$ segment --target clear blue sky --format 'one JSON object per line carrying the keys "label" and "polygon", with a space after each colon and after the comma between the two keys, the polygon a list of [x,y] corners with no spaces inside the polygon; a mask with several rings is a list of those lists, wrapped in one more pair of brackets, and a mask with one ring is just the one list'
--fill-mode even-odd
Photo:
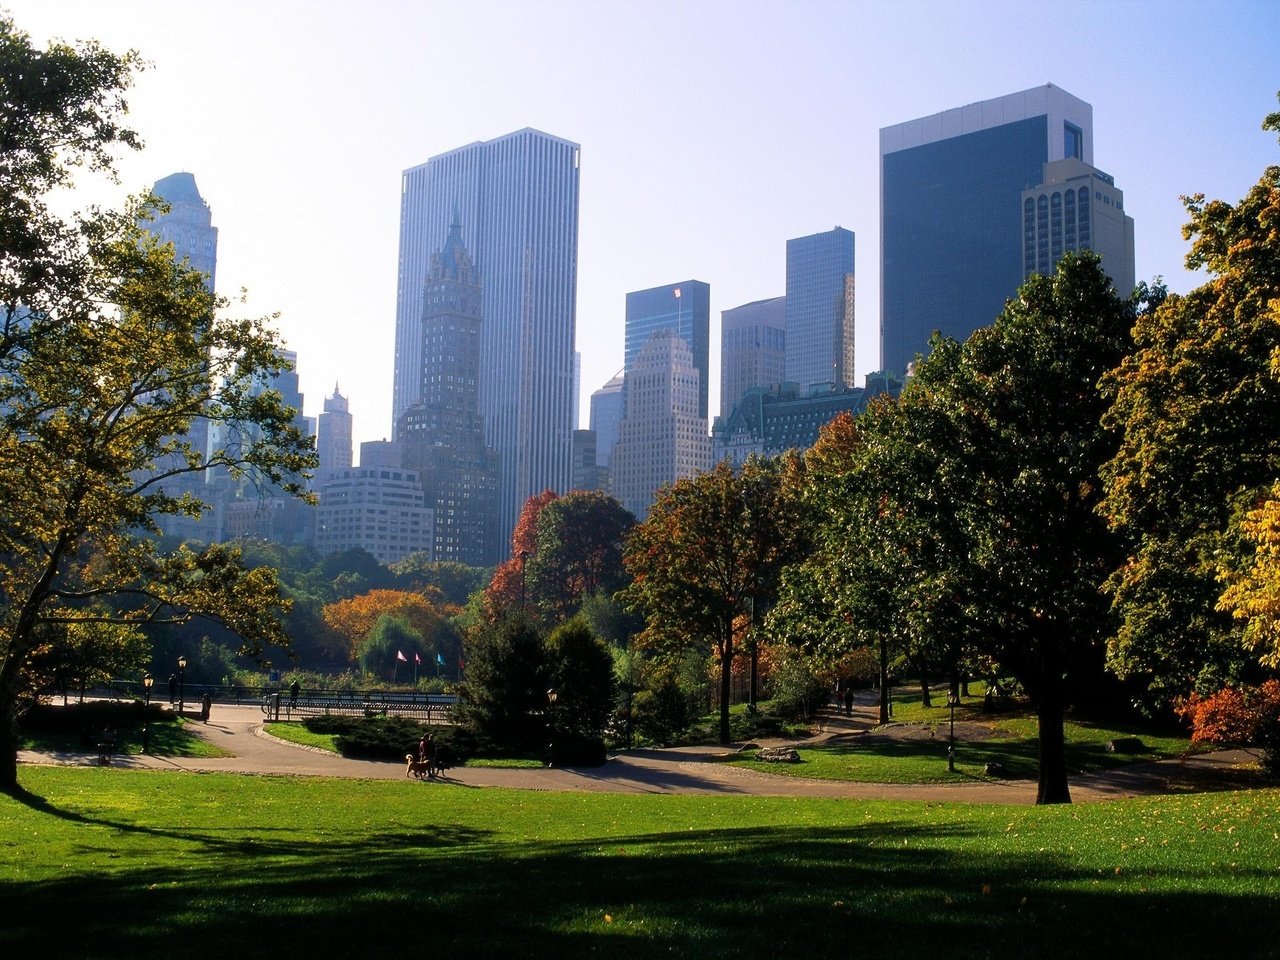
{"label": "clear blue sky", "polygon": [[[584,422],[589,394],[622,366],[625,292],[693,277],[711,284],[713,371],[718,369],[718,311],[784,291],[785,239],[843,225],[857,237],[858,370],[878,366],[879,281],[878,128],[1051,81],[1094,106],[1095,164],[1115,177],[1135,226],[1138,277],[1164,276],[1174,291],[1195,285],[1183,266],[1181,193],[1237,200],[1280,155],[1280,144],[1258,126],[1280,91],[1280,4],[1273,0],[932,2],[526,0],[359,0],[0,0],[35,40],[96,38],[112,49],[137,48],[152,64],[131,95],[132,122],[148,143],[143,153],[123,158],[119,189],[85,183],[82,199],[106,203],[178,170],[192,171],[220,229],[218,279],[223,294],[247,287],[252,313],[280,312],[279,328],[298,357],[307,413],[314,416],[337,380],[351,401],[357,441],[389,436],[400,172],[438,153],[529,125],[582,144],[578,311]],[[718,407],[718,373],[712,373],[712,410]]]}

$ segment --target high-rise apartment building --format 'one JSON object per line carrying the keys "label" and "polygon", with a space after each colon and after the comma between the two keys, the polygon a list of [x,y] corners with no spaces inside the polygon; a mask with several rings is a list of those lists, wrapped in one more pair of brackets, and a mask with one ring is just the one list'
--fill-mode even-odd
{"label": "high-rise apartment building", "polygon": [[924,352],[934,329],[959,341],[992,322],[1024,279],[1022,220],[1023,191],[1042,182],[1046,165],[1069,157],[1093,164],[1092,106],[1050,84],[883,128],[880,132],[881,202],[881,368],[901,375],[916,355]]}
{"label": "high-rise apartment building", "polygon": [[786,378],[786,297],[776,297],[750,303],[721,312],[721,364],[720,417],[726,419],[750,388],[766,387],[783,382]]}
{"label": "high-rise apartment building", "polygon": [[335,471],[352,468],[353,462],[353,418],[349,411],[348,399],[340,394],[336,383],[333,396],[324,398],[323,410],[318,419],[317,442],[318,467],[316,475],[317,482]]}
{"label": "high-rise apartment building", "polygon": [[1127,296],[1135,287],[1134,236],[1133,219],[1124,213],[1123,192],[1115,187],[1114,178],[1079,159],[1069,158],[1045,164],[1042,183],[1022,192],[1022,226],[1024,279],[1034,274],[1049,275],[1065,252],[1088,249],[1099,254],[1102,266],[1120,295]]}
{"label": "high-rise apartment building", "polygon": [[479,406],[488,442],[501,459],[498,542],[506,545],[525,500],[544,489],[567,490],[570,481],[573,398],[579,185],[579,145],[529,128],[496,139],[474,143],[435,157],[403,173],[393,400],[393,428],[398,430],[402,416],[421,396],[423,362],[422,299],[431,256],[445,246],[451,222],[467,224],[468,246],[484,285],[483,321],[480,336]]}
{"label": "high-rise apartment building", "polygon": [[668,329],[652,335],[626,372],[625,413],[611,460],[611,482],[613,495],[640,520],[645,517],[658,489],[680,478],[708,471],[711,466],[711,443],[705,418],[699,414],[699,376],[689,344]]}
{"label": "high-rise apartment building", "polygon": [[404,411],[397,425],[406,467],[420,471],[428,506],[434,511],[433,559],[483,567],[497,563],[496,512],[499,466],[497,453],[486,445],[478,395],[483,305],[482,281],[463,242],[460,224],[454,221],[442,249],[432,256],[421,302],[422,382],[418,400]]}
{"label": "high-rise apartment building", "polygon": [[315,543],[318,553],[328,554],[356,548],[364,549],[384,563],[394,563],[414,553],[429,552],[432,542],[433,512],[426,502],[420,478],[416,471],[386,466],[362,466],[335,471],[320,484]]}
{"label": "high-rise apartment building", "polygon": [[837,227],[830,231],[788,240],[786,246],[786,308],[785,379],[803,385],[828,382],[843,386],[854,387],[855,311],[855,238],[851,231]]}
{"label": "high-rise apartment building", "polygon": [[683,339],[692,351],[694,365],[700,376],[699,416],[707,419],[709,372],[709,284],[700,281],[688,280],[626,294],[624,369],[629,374],[632,365],[651,337],[661,331],[669,331]]}

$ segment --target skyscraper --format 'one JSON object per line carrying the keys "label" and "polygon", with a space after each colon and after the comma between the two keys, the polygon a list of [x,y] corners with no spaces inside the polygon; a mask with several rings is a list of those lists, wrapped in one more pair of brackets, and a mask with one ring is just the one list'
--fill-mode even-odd
{"label": "skyscraper", "polygon": [[206,275],[206,286],[211,293],[215,288],[218,230],[212,225],[210,208],[199,192],[193,174],[185,171],[169,175],[153,184],[152,192],[168,204],[169,210],[146,225],[148,231],[163,241],[174,245],[176,259],[180,262],[185,259],[192,268]]}
{"label": "skyscraper", "polygon": [[711,444],[706,419],[698,414],[699,378],[688,343],[669,330],[661,330],[651,336],[626,372],[625,411],[611,461],[612,494],[639,519],[644,519],[658,489],[680,478],[708,471],[711,466]]}
{"label": "skyscraper", "polygon": [[337,383],[333,395],[324,399],[323,411],[319,417],[317,436],[317,451],[319,464],[316,476],[317,482],[336,471],[351,468],[353,463],[353,420],[349,410],[348,399],[340,394]]}
{"label": "skyscraper", "polygon": [[[193,174],[179,171],[154,183],[152,192],[169,206],[168,211],[143,224],[146,230],[163,242],[173,245],[175,259],[204,274],[206,288],[211,294],[215,289],[218,229],[213,226],[210,208],[200,194]],[[186,540],[217,541],[222,535],[219,508],[212,509],[199,519],[183,515],[165,516],[158,520],[165,533]],[[161,488],[173,497],[187,493],[208,503],[210,493],[203,472],[181,472],[162,481]],[[194,450],[207,457],[210,441],[210,423],[203,417],[194,417],[184,437]],[[175,454],[171,463],[157,463],[157,472],[162,474],[171,469],[182,469],[181,458]]]}
{"label": "skyscraper", "polygon": [[692,352],[694,366],[699,373],[700,383],[698,415],[707,419],[709,370],[709,284],[700,281],[688,280],[630,293],[626,297],[624,369],[627,373],[652,335],[660,331],[671,331],[684,340]]}
{"label": "skyscraper", "polygon": [[1045,164],[1042,183],[1022,192],[1022,231],[1024,276],[1051,274],[1058,260],[1068,251],[1091,250],[1099,254],[1102,265],[1120,296],[1127,296],[1135,285],[1134,242],[1133,220],[1124,213],[1123,192],[1117,188],[1111,176],[1073,157]]}
{"label": "skyscraper", "polygon": [[405,410],[397,425],[406,467],[420,471],[428,507],[434,511],[432,559],[485,567],[497,563],[496,506],[499,467],[497,452],[486,446],[483,419],[479,413],[480,347],[482,336],[482,282],[462,240],[461,225],[454,221],[442,250],[432,256],[421,304],[423,358],[420,399]]}
{"label": "skyscraper", "polygon": [[816,383],[831,382],[841,386],[854,387],[855,312],[854,307],[855,238],[851,231],[836,226],[832,231],[789,240],[786,245],[786,335],[785,356],[786,380],[798,383],[803,387]]}
{"label": "skyscraper", "polygon": [[393,429],[399,430],[402,414],[421,397],[423,361],[422,297],[431,255],[444,248],[451,222],[466,223],[469,249],[485,287],[480,347],[479,405],[488,443],[501,457],[498,542],[507,543],[525,499],[545,489],[567,490],[570,481],[575,329],[579,169],[579,145],[526,128],[494,140],[478,142],[438,156],[403,173],[393,401]]}
{"label": "skyscraper", "polygon": [[786,381],[785,365],[786,327],[786,297],[776,297],[721,311],[721,368],[720,417],[726,419],[751,387],[768,387]]}
{"label": "skyscraper", "polygon": [[623,398],[624,371],[620,371],[590,396],[589,429],[596,434],[596,464],[608,468],[613,448],[616,443],[619,425],[624,415]]}
{"label": "skyscraper", "polygon": [[881,129],[881,369],[901,374],[925,348],[934,329],[962,341],[977,328],[991,324],[1024,279],[1022,224],[1023,191],[1042,182],[1045,164],[1071,157],[1090,165],[1093,160],[1092,106],[1050,84]]}

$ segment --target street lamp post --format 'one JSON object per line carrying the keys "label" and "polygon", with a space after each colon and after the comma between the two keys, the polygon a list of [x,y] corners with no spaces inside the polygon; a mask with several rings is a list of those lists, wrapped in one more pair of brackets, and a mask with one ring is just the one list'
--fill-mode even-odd
{"label": "street lamp post", "polygon": [[553,687],[548,689],[546,694],[548,702],[547,723],[549,743],[548,752],[548,767],[553,766],[555,755],[554,751],[555,735],[555,718],[554,714],[555,706],[558,696],[558,691]]}
{"label": "street lamp post", "polygon": [[187,665],[187,659],[185,654],[180,656],[178,660],[179,674],[179,716],[183,716],[185,700],[185,669]]}
{"label": "street lamp post", "polygon": [[143,753],[149,753],[149,705],[151,693],[154,682],[154,678],[149,672],[145,672],[142,679],[142,683],[144,690],[144,721],[142,733],[143,745]]}
{"label": "street lamp post", "polygon": [[959,698],[956,690],[953,686],[949,690],[947,699],[950,713],[950,728],[948,752],[948,766],[949,772],[955,772],[955,710]]}

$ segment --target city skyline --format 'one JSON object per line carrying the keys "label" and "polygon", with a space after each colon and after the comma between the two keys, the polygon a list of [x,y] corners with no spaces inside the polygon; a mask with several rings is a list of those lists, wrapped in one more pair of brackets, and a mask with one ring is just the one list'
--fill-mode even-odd
{"label": "city skyline", "polygon": [[[1075,3],[1067,26],[1058,6],[1045,3],[937,4],[618,3],[605,10],[580,2],[446,4],[299,2],[181,4],[124,0],[108,5],[62,0],[13,0],[5,5],[34,40],[94,38],[113,50],[136,48],[152,63],[128,98],[147,150],[121,157],[119,187],[102,187],[85,176],[76,202],[113,204],[176,171],[192,172],[220,230],[218,284],[223,295],[250,290],[246,314],[282,313],[277,328],[300,359],[299,372],[313,418],[336,381],[350,400],[357,442],[390,436],[400,178],[402,171],[444,151],[532,126],[583,145],[576,347],[581,351],[580,406],[622,366],[625,294],[678,276],[698,276],[712,287],[711,371],[719,370],[719,311],[784,293],[785,240],[842,225],[865,238],[879,235],[878,131],[884,127],[1050,82],[1093,105],[1098,164],[1124,188],[1126,212],[1136,220],[1136,278],[1163,277],[1174,292],[1198,282],[1183,269],[1181,193],[1237,200],[1276,157],[1275,139],[1258,125],[1277,104],[1273,51],[1280,15],[1271,3],[1230,2],[1205,19],[1193,5]],[[859,252],[857,380],[878,365],[879,245],[867,240]],[[668,37],[672,16],[701,53],[692,63]],[[360,49],[360,69],[334,72],[331,63]],[[711,409],[718,409],[719,376],[710,376]],[[1212,78],[1190,67],[1213,62]]]}

